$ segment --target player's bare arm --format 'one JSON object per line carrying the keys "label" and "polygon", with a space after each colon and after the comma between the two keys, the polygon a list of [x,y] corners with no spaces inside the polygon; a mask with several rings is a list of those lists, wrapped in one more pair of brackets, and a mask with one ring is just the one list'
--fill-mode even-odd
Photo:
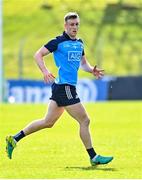
{"label": "player's bare arm", "polygon": [[50,52],[47,48],[43,47],[42,47],[35,53],[34,57],[38,66],[43,74],[44,80],[46,83],[54,81],[55,78],[52,74],[47,68],[44,61],[43,57],[49,54]]}
{"label": "player's bare arm", "polygon": [[85,56],[86,55],[82,56],[80,68],[85,71],[91,73],[95,76],[96,76],[97,79],[99,79],[103,77],[104,75],[104,70],[103,69],[99,69],[96,65],[95,67],[91,66],[89,62],[87,60]]}

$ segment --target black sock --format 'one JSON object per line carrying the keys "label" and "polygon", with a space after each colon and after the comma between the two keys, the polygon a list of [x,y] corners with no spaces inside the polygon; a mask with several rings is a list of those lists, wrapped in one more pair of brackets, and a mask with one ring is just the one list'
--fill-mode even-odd
{"label": "black sock", "polygon": [[91,149],[87,149],[87,151],[91,159],[93,159],[96,154],[96,151],[95,153],[94,148],[89,148]]}
{"label": "black sock", "polygon": [[17,141],[17,142],[23,138],[24,136],[25,138],[25,135],[23,131],[20,131],[19,133],[12,137]]}

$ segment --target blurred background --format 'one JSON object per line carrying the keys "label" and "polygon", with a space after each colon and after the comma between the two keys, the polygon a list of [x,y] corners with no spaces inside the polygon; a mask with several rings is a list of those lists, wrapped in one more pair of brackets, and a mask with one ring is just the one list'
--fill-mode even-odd
{"label": "blurred background", "polygon": [[[140,161],[142,152],[142,68],[142,0],[0,0],[0,158],[0,178],[5,179],[19,179],[23,178],[34,179],[69,178],[98,179],[121,179],[142,179],[142,161]],[[45,113],[48,108],[47,104],[51,95],[51,84],[45,84],[41,73],[35,62],[33,56],[37,50],[51,39],[61,34],[64,29],[64,24],[63,19],[65,14],[70,11],[75,11],[80,15],[81,23],[78,36],[84,41],[85,51],[86,56],[91,65],[98,65],[98,67],[105,69],[105,75],[103,79],[97,80],[90,74],[79,70],[79,78],[77,86],[78,94],[90,117],[91,121],[90,129],[92,134],[92,141],[97,152],[104,155],[114,155],[114,160],[110,165],[92,168],[89,163],[86,152],[78,136],[78,127],[66,111],[51,131],[46,129],[39,133],[34,133],[31,137],[23,139],[13,153],[13,160],[10,162],[5,153],[5,137],[10,134],[15,134],[27,124],[34,119],[40,119]],[[57,69],[54,62],[52,54],[44,58],[48,69],[57,77]]]}
{"label": "blurred background", "polygon": [[[75,11],[80,15],[81,23],[78,37],[82,38],[84,42],[86,56],[91,65],[98,65],[98,67],[105,69],[106,76],[101,80],[95,80],[93,76],[80,70],[79,73],[79,82],[77,88],[83,102],[111,100],[121,100],[142,99],[142,47],[141,49],[142,35],[141,31],[142,27],[142,0],[75,0],[19,0],[1,0],[1,24],[0,28],[2,33],[1,40],[2,51],[0,55],[1,57],[1,100],[12,103],[33,102],[47,102],[50,95],[50,85],[45,85],[42,79],[42,75],[35,62],[33,56],[36,50],[53,38],[62,33],[64,29],[63,18],[66,13],[70,11]],[[57,67],[56,69],[52,55],[52,54],[45,58],[46,64],[48,68],[53,74],[57,75]]]}

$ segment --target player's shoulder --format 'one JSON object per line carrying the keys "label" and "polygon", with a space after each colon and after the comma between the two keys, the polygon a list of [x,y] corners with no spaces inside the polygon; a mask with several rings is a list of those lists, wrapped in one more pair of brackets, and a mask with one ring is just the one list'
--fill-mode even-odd
{"label": "player's shoulder", "polygon": [[57,36],[53,38],[52,38],[47,42],[51,44],[56,44],[57,46],[60,42],[64,41],[64,37],[62,35],[58,35],[60,36]]}
{"label": "player's shoulder", "polygon": [[50,41],[51,41],[58,44],[66,40],[66,39],[62,34],[57,36],[56,37],[51,39]]}
{"label": "player's shoulder", "polygon": [[77,39],[77,40],[82,43],[84,44],[83,40],[80,38]]}

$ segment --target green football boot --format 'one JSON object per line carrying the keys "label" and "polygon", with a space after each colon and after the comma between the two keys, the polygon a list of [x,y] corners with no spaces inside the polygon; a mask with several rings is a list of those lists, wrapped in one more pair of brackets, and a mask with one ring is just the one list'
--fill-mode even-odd
{"label": "green football boot", "polygon": [[16,140],[12,137],[14,136],[7,136],[6,139],[6,151],[9,158],[10,159],[12,159],[12,153],[14,149],[16,146]]}
{"label": "green football boot", "polygon": [[96,155],[93,159],[90,159],[90,162],[92,166],[95,166],[101,164],[99,165],[103,164],[106,164],[112,161],[113,159],[112,155],[111,157],[105,157],[100,155]]}

